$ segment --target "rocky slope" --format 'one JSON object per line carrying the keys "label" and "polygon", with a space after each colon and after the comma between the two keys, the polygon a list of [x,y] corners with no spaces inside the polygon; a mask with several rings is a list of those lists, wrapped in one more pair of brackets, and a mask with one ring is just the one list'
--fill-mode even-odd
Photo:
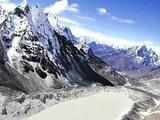
{"label": "rocky slope", "polygon": [[[19,76],[20,74],[19,80],[15,80],[18,85],[12,85],[27,92],[40,91],[46,90],[54,88],[72,87],[77,86],[88,86],[94,83],[99,83],[105,85],[113,86],[112,80],[109,80],[106,76],[105,78],[92,69],[89,65],[89,57],[82,49],[78,49],[72,44],[71,40],[73,36],[71,32],[66,28],[62,28],[58,30],[50,25],[50,22],[48,21],[47,14],[44,14],[41,9],[37,7],[31,8],[27,5],[18,7],[12,12],[11,12],[6,15],[5,12],[1,12],[1,16],[5,19],[1,22],[0,29],[0,33],[2,53],[1,58],[3,59],[1,63],[2,63],[2,68],[6,69],[5,65],[9,66],[8,70],[11,78],[13,74],[10,70],[15,71]],[[1,84],[7,84],[3,81],[10,78],[0,80]],[[9,85],[10,81],[8,80]]]}

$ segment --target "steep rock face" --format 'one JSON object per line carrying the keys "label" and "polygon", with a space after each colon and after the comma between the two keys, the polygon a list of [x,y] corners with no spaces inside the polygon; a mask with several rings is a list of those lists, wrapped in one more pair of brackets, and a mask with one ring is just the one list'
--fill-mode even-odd
{"label": "steep rock face", "polygon": [[0,76],[1,74],[0,81],[0,85],[3,86],[9,87],[9,88],[22,91],[27,93],[28,92],[39,90],[40,90],[38,85],[36,84],[35,84],[34,80],[32,81],[26,78],[21,74],[8,64],[8,62],[6,62],[7,58],[6,60],[7,56],[5,50],[2,44],[1,39],[0,40],[0,50],[1,48],[0,55]]}
{"label": "steep rock face", "polygon": [[98,56],[98,55],[94,53],[94,49],[90,48],[90,45],[87,43],[90,41],[85,41],[89,39],[86,37],[81,37],[79,38],[74,38],[71,42],[81,51],[83,51],[83,53],[86,53],[88,57],[89,66],[97,73],[102,76],[106,79],[110,81],[112,84],[116,85],[120,86],[118,85],[123,85],[127,84],[128,80],[128,78],[122,73],[117,71],[117,70],[111,67],[113,66],[106,63],[108,62],[102,61],[104,60],[99,57]]}
{"label": "steep rock face", "polygon": [[96,56],[95,55],[92,50],[93,49],[89,49],[88,51],[89,59],[89,63],[93,70],[102,76],[110,81],[115,85],[125,85],[128,81],[127,77],[123,77],[125,76],[120,74],[122,73],[118,72],[109,65],[107,64],[99,58]]}
{"label": "steep rock face", "polygon": [[13,13],[9,13],[3,22],[1,22],[1,26],[0,30],[2,42],[2,46],[4,47],[5,53],[7,59],[3,61],[9,64],[15,71],[21,75],[23,75],[24,79],[18,82],[24,87],[19,87],[25,91],[30,92],[43,90],[47,90],[51,88],[58,88],[74,86],[87,86],[92,84],[98,82],[104,85],[108,85],[113,86],[113,84],[109,81],[95,72],[88,64],[88,58],[86,54],[82,50],[78,50],[72,43],[70,40],[71,34],[69,38],[53,29],[48,20],[46,15],[37,8],[30,9],[28,5],[24,6],[17,7]]}

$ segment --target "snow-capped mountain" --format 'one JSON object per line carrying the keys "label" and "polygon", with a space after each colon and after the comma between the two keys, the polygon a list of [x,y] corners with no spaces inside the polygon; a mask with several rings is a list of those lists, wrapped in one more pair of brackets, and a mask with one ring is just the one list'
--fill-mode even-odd
{"label": "snow-capped mountain", "polygon": [[141,75],[143,71],[152,70],[150,69],[155,68],[159,66],[159,59],[160,61],[159,55],[150,48],[144,45],[142,46],[136,46],[131,48],[125,49],[115,48],[107,45],[101,44],[99,44],[95,42],[90,42],[92,43],[88,43],[88,45],[93,51],[96,56],[100,58],[104,61],[110,65],[115,69],[122,72],[128,73],[132,72],[130,73],[141,71]]}
{"label": "snow-capped mountain", "polygon": [[[108,72],[109,78],[96,70],[94,68],[98,66],[93,66],[93,60],[95,65],[97,63],[100,65],[102,62],[92,59],[92,65],[90,64],[91,58],[85,52],[82,48],[75,47],[72,42],[76,39],[69,28],[57,26],[52,26],[49,21],[47,15],[39,8],[37,6],[32,8],[26,4],[26,5],[17,6],[13,12],[6,13],[5,11],[1,12],[2,19],[0,26],[0,32],[1,42],[3,50],[3,63],[7,64],[11,68],[17,72],[20,76],[24,78],[23,80],[19,79],[16,81],[19,83],[17,87],[16,82],[12,85],[29,92],[43,90],[54,88],[70,87],[77,86],[86,86],[90,85],[94,83],[99,83],[103,85],[108,85],[112,86],[125,84],[126,80],[123,76],[119,75],[116,71]],[[123,81],[116,82],[120,76]],[[103,67],[104,66],[108,67],[103,62]],[[4,84],[3,80],[1,80],[1,84]],[[8,80],[8,83],[12,82]]]}
{"label": "snow-capped mountain", "polygon": [[149,66],[149,65],[153,66],[158,64],[159,63],[159,59],[160,59],[158,54],[150,48],[146,48],[148,47],[145,45],[141,46],[137,46],[132,48],[128,48],[128,50],[127,50],[129,55],[134,56],[136,59],[137,63],[143,64],[145,66]]}

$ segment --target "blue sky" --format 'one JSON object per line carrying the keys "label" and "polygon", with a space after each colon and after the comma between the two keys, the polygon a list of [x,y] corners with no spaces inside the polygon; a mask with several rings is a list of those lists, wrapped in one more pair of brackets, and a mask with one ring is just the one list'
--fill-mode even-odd
{"label": "blue sky", "polygon": [[[137,42],[142,41],[150,41],[157,44],[160,44],[160,39],[159,35],[160,29],[160,21],[159,23],[160,17],[160,9],[159,4],[160,6],[160,0],[68,0],[68,5],[70,8],[73,4],[73,9],[71,10],[67,10],[60,13],[59,15],[76,23],[79,23],[79,27],[82,27],[88,30],[97,31],[95,32],[106,34],[104,35],[110,36],[116,38],[121,38]],[[45,8],[56,3],[58,1],[54,0],[27,0],[33,5],[38,4],[42,7]],[[72,27],[75,26],[72,22],[67,24]],[[12,0],[12,2],[18,2],[21,0]]]}

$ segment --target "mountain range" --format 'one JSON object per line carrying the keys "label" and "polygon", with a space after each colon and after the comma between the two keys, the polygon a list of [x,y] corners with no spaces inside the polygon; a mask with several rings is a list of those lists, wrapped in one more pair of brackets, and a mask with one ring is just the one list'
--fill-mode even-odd
{"label": "mountain range", "polygon": [[81,47],[87,52],[91,50],[92,50],[94,55],[99,58],[114,69],[116,69],[115,70],[127,75],[128,76],[133,78],[137,78],[142,76],[148,75],[148,73],[151,73],[155,71],[153,70],[158,70],[160,65],[160,55],[154,51],[151,47],[146,45],[142,45],[125,48],[115,47],[110,45],[99,43],[93,40],[88,37],[82,37],[78,39],[77,38],[77,42],[73,42],[76,46],[80,46]]}
{"label": "mountain range", "polygon": [[[159,99],[160,92],[159,91],[159,83],[160,62],[159,64],[160,58],[157,53],[147,46],[135,46],[131,48],[117,48],[104,44],[99,44],[90,40],[87,41],[83,38],[79,38],[72,34],[72,31],[68,28],[62,25],[61,27],[57,21],[58,17],[57,16],[51,21],[55,23],[54,26],[48,18],[48,14],[43,12],[43,10],[37,6],[31,7],[27,4],[18,6],[12,11],[9,12],[2,8],[0,8],[0,63],[0,93],[2,93],[1,98],[5,99],[2,104],[0,117],[7,117],[5,115],[16,117],[22,114],[25,116],[30,113],[27,111],[32,111],[33,113],[38,112],[48,104],[47,100],[52,102],[55,104],[60,102],[69,97],[81,96],[81,93],[91,90],[95,91],[100,88],[105,88],[109,90],[121,90],[120,87],[124,88],[126,93],[130,91],[135,102],[132,109],[124,118],[124,120],[131,118],[137,118],[136,120],[142,120],[136,117],[145,109],[144,106],[147,106],[147,110],[153,107]],[[154,102],[149,107],[148,101]],[[136,92],[136,96],[132,94]],[[25,108],[22,110],[19,108]],[[16,110],[16,115],[14,114]]]}

